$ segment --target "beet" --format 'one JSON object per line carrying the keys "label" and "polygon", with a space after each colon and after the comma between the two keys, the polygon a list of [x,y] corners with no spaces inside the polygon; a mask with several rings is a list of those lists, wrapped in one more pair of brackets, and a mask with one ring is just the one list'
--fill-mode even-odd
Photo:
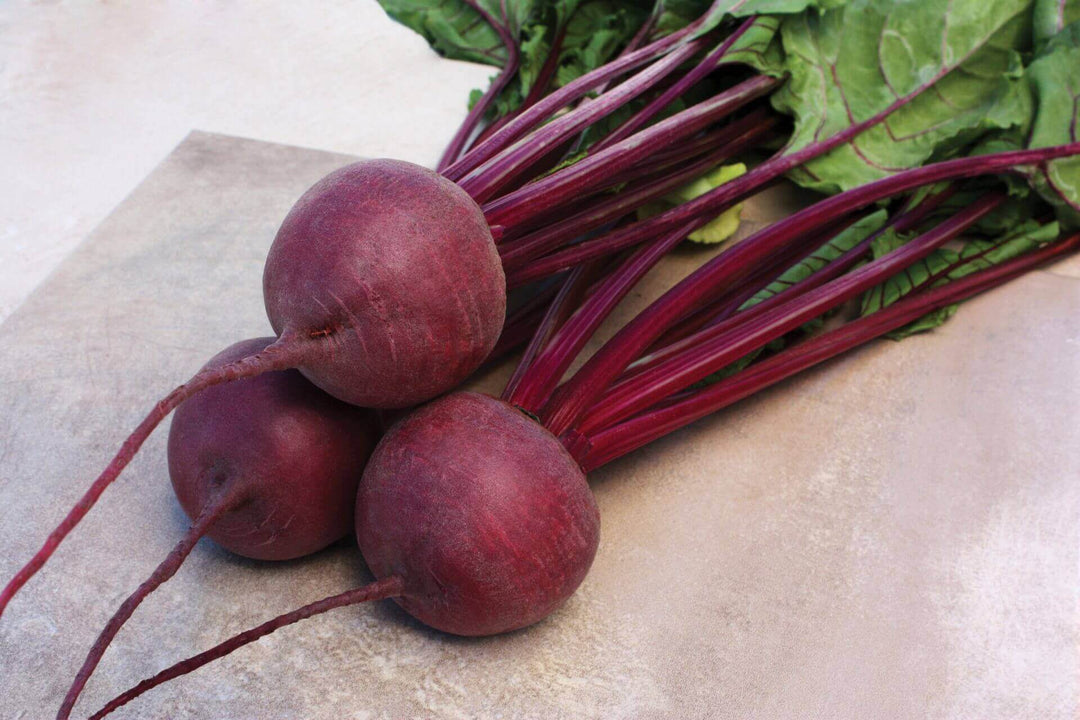
{"label": "beet", "polygon": [[401,576],[405,592],[395,600],[408,612],[429,626],[457,635],[488,635],[524,627],[548,615],[574,592],[590,568],[599,541],[599,513],[583,472],[555,436],[530,417],[502,401],[483,395],[461,392],[436,400],[396,424],[382,440],[368,463],[356,502],[356,532],[361,551],[375,577]]}
{"label": "beet", "polygon": [[[356,531],[360,548],[376,580],[289,611],[162,670],[109,701],[91,720],[97,720],[155,687],[193,671],[282,628],[330,610],[390,598],[421,622],[445,632],[469,636],[508,632],[539,621],[563,603],[581,583],[594,558],[599,538],[599,515],[584,474],[686,424],[937,310],[965,299],[1077,250],[1080,234],[1074,236],[901,299],[888,307],[803,340],[714,384],[680,391],[636,416],[609,425],[582,423],[557,436],[536,418],[553,403],[565,400],[558,392],[539,392],[540,404],[522,406],[474,393],[458,393],[436,400],[399,420],[382,439],[369,461],[357,494]],[[714,356],[699,362],[730,363],[725,353],[745,353],[806,322],[810,311],[819,316],[856,293],[873,286],[953,239],[1002,202],[1002,194],[990,193],[892,251],[844,275],[830,277],[827,264],[776,296],[794,290],[784,303],[767,305],[767,312],[740,311]],[[525,387],[541,364],[565,360],[556,341],[527,354],[519,388]],[[569,291],[553,301],[545,320],[563,318],[557,334],[571,329],[577,314],[567,317],[560,300],[576,295]],[[901,213],[889,229],[923,221],[919,208]],[[599,291],[581,301],[579,315],[591,304],[607,307],[606,292]],[[658,338],[667,329],[662,325],[647,330]],[[712,344],[711,325],[698,330]],[[603,409],[614,392],[589,410]],[[544,324],[536,337],[551,337]],[[865,252],[862,242],[849,252]],[[829,279],[815,285],[819,272]],[[628,382],[647,375],[630,373]],[[624,267],[635,267],[632,255]]]}
{"label": "beet", "polygon": [[[112,640],[146,597],[175,574],[200,539],[207,535],[227,549],[242,556],[264,560],[286,560],[310,554],[350,534],[357,487],[378,435],[376,413],[340,402],[319,390],[294,369],[272,372],[212,387],[179,407],[170,432],[168,450],[170,476],[177,498],[192,522],[191,528],[147,579],[120,606],[95,641],[66,696],[58,716],[65,720]],[[211,372],[266,348],[275,338],[262,338],[238,342],[210,360],[203,371]]]}
{"label": "beet", "polygon": [[[218,517],[206,535],[226,549],[241,556],[264,560],[286,560],[310,554],[348,535],[352,528],[356,489],[377,438],[374,413],[340,402],[318,390],[294,370],[267,373],[238,382],[217,386],[190,399],[176,410],[168,440],[168,466],[173,488],[186,514],[194,520],[222,494],[239,487],[243,500]],[[239,342],[211,359],[206,368],[217,367],[255,352],[274,341],[272,337]]]}
{"label": "beet", "polygon": [[263,279],[265,308],[274,330],[281,338],[293,335],[317,339],[310,359],[298,362],[299,370],[320,388],[346,402],[369,407],[390,408],[413,406],[459,385],[488,355],[502,331],[506,308],[505,278],[492,236],[480,207],[458,186],[435,172],[407,162],[382,159],[356,162],[329,174],[301,197],[285,219],[267,257]]}
{"label": "beet", "polygon": [[420,621],[439,630],[463,636],[489,635],[519,629],[540,621],[565,602],[581,583],[594,560],[599,540],[600,513],[582,470],[557,438],[530,416],[501,400],[475,393],[458,392],[432,402],[397,422],[382,439],[367,464],[356,500],[356,531],[360,549],[376,581],[306,605],[236,635],[210,649],[178,663],[122,693],[90,717],[101,718],[154,687],[188,673],[285,626],[337,608],[390,598]]}

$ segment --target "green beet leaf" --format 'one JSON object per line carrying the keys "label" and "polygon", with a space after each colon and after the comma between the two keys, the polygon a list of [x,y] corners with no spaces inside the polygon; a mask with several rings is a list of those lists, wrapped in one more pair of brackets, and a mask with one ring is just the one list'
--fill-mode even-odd
{"label": "green beet leaf", "polygon": [[883,209],[871,213],[861,218],[780,275],[777,279],[750,298],[740,309],[745,309],[757,304],[801,281],[820,270],[874,233],[878,232],[886,224],[888,213]]}
{"label": "green beet leaf", "polygon": [[[557,87],[610,60],[634,35],[654,10],[652,2],[627,0],[506,0],[507,17],[503,17],[501,0],[477,0],[478,4],[506,29],[516,45],[519,58],[518,72],[493,105],[490,117],[499,117],[520,107],[548,58],[556,33],[565,26],[566,30],[559,56],[555,82]],[[505,67],[509,55],[498,32],[473,6],[461,0],[378,0],[389,16],[423,36],[437,53],[445,57]],[[474,89],[469,98],[470,109],[484,93]]]}
{"label": "green beet leaf", "polygon": [[[507,58],[507,52],[496,30],[472,7],[461,0],[379,0],[380,4],[390,17],[422,35],[439,54],[452,59],[468,60],[503,67]],[[533,0],[508,0],[506,4],[511,20],[510,26],[519,28],[528,22],[534,8]],[[496,19],[503,21],[500,0],[478,0],[478,4]]]}
{"label": "green beet leaf", "polygon": [[853,0],[825,13],[807,12],[784,20],[781,31],[789,82],[772,96],[774,107],[795,117],[795,130],[786,152],[795,151],[893,109],[887,118],[850,142],[805,164],[790,175],[801,185],[829,193],[846,190],[923,163],[935,156],[969,144],[986,131],[1020,126],[1031,115],[1025,103],[1021,49],[1030,43],[1032,4],[1031,0]]}
{"label": "green beet leaf", "polygon": [[[1080,21],[1067,27],[1048,41],[1043,49],[1028,67],[1027,74],[1035,99],[1036,108],[1028,146],[1034,148],[1077,142],[1080,123]],[[1055,207],[1060,221],[1068,227],[1080,227],[1080,157],[1075,156],[1051,161],[1041,168],[1029,168],[1028,176],[1032,185],[1044,199]]]}
{"label": "green beet leaf", "polygon": [[599,67],[615,57],[620,49],[634,36],[651,14],[651,6],[643,3],[633,3],[616,0],[595,0],[594,2],[582,3],[569,19],[556,77],[556,87],[562,86],[591,70]]}
{"label": "green beet leaf", "polygon": [[1080,0],[1035,0],[1035,5],[1033,19],[1033,37],[1036,48],[1041,48],[1044,44],[1063,30],[1069,25],[1080,20]]}
{"label": "green beet leaf", "polygon": [[[861,313],[868,315],[894,303],[916,290],[939,286],[1019,256],[1056,239],[1060,232],[1057,222],[1041,224],[1031,219],[1019,224],[1009,232],[992,239],[968,239],[960,249],[942,248],[870,290],[863,296]],[[940,326],[956,312],[957,306],[952,305],[932,312],[889,334],[894,339],[899,339]],[[873,243],[874,258],[881,257],[906,242],[910,236],[901,236],[890,232],[884,234]]]}
{"label": "green beet leaf", "polygon": [[712,30],[727,18],[745,18],[753,16],[781,16],[796,15],[802,13],[835,9],[844,5],[850,0],[717,0],[710,2],[699,0],[676,0],[672,14],[695,18],[707,13],[697,34],[699,35]]}

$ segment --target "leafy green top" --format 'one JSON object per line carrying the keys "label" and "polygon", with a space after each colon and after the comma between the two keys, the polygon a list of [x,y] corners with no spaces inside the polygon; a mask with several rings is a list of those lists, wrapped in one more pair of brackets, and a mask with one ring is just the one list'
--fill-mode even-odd
{"label": "leafy green top", "polygon": [[1032,6],[1030,0],[856,0],[821,14],[807,12],[784,20],[781,31],[789,82],[772,96],[775,108],[795,117],[795,129],[786,152],[793,152],[887,111],[888,118],[836,149],[805,164],[791,175],[799,184],[828,193],[849,189],[907,168],[921,165],[933,156],[969,142],[986,130],[1014,128],[1026,120],[1030,112],[1024,101],[1021,48],[1027,42]]}
{"label": "leafy green top", "polygon": [[[519,55],[519,67],[512,84],[501,93],[494,106],[494,116],[500,116],[520,107],[547,60],[557,34],[563,32],[554,84],[558,87],[611,59],[635,34],[655,10],[649,0],[505,0],[505,5],[499,0],[475,0],[476,4],[502,25],[517,44]],[[464,0],[378,0],[389,16],[422,35],[438,53],[448,58],[472,61],[503,67],[509,56],[498,32],[471,3]],[[470,105],[483,93],[478,90],[471,95]]]}
{"label": "leafy green top", "polygon": [[[1027,69],[1027,74],[1036,107],[1030,131],[1028,147],[1035,148],[1080,141],[1080,21],[1070,25],[1049,40]],[[1029,173],[1029,181],[1042,197],[1054,206],[1062,223],[1071,227],[1080,227],[1080,157],[1075,156],[1052,161],[1041,168],[1033,168]]]}

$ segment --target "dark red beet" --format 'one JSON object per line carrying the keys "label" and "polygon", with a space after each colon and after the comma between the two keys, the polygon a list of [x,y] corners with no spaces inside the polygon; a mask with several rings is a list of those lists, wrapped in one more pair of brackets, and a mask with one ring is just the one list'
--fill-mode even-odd
{"label": "dark red beet", "polygon": [[[148,578],[120,606],[95,641],[66,696],[57,717],[66,720],[86,684],[112,640],[146,597],[175,574],[200,539],[207,535],[234,553],[257,559],[282,560],[305,556],[347,535],[352,529],[356,489],[377,437],[375,412],[342,403],[319,390],[294,369],[272,372],[209,388],[179,407],[169,435],[169,467],[174,490],[192,523],[191,528]],[[210,371],[259,352],[275,341],[272,337],[239,342],[211,359],[204,369]]]}
{"label": "dark red beet", "polygon": [[[279,370],[209,388],[178,408],[168,439],[168,467],[176,495],[191,521],[191,528],[142,585],[124,601],[96,639],[59,709],[58,720],[66,720],[110,643],[145,598],[173,576],[202,537],[206,535],[236,554],[264,560],[284,560],[308,555],[345,536],[352,530],[356,490],[377,437],[376,412],[347,405],[319,390],[295,370]],[[211,371],[268,348],[275,338],[244,340],[215,355],[202,370]]]}
{"label": "dark red beet", "polygon": [[[318,390],[295,370],[267,373],[234,383],[219,385],[191,398],[177,409],[171,426],[168,445],[169,472],[175,492],[186,514],[193,520],[220,495],[234,486],[241,487],[245,500],[219,517],[206,535],[230,551],[246,557],[265,560],[286,560],[310,554],[347,535],[352,529],[356,489],[377,438],[374,413],[340,402]],[[239,342],[211,359],[206,368],[217,367],[260,350],[274,341],[273,337]]]}
{"label": "dark red beet", "polygon": [[473,393],[456,393],[433,402],[398,422],[385,436],[370,459],[357,498],[356,529],[361,552],[377,579],[397,575],[404,579],[404,594],[394,599],[409,613],[433,628],[460,635],[486,635],[522,628],[547,616],[574,592],[592,564],[599,538],[599,513],[584,474],[558,440],[537,422],[501,400]]}
{"label": "dark red beet", "polygon": [[319,387],[344,401],[367,407],[391,408],[415,405],[459,385],[486,358],[501,333],[506,311],[505,280],[499,255],[481,209],[465,191],[436,172],[405,162],[381,159],[360,161],[331,173],[303,195],[283,222],[268,256],[264,271],[264,298],[269,319],[278,335],[329,336],[313,361],[298,363],[300,370]]}

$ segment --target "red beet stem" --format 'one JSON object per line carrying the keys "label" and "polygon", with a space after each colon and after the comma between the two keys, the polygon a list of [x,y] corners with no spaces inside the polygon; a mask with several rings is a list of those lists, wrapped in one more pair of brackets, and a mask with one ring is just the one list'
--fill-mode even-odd
{"label": "red beet stem", "polygon": [[665,108],[714,70],[733,45],[757,20],[757,16],[750,16],[720,44],[689,72],[607,136],[601,140],[592,148],[593,152],[602,150],[631,136]]}
{"label": "red beet stem", "polygon": [[629,256],[560,329],[540,354],[509,397],[508,402],[537,415],[562,377],[596,329],[633,287],[664,255],[685,238],[686,231],[679,229],[662,238],[657,242],[642,247]]}
{"label": "red beet stem", "polygon": [[279,616],[256,627],[240,633],[208,650],[179,662],[131,688],[107,703],[104,707],[93,715],[90,720],[99,720],[146,692],[168,681],[189,673],[240,648],[272,633],[281,628],[334,609],[371,601],[377,601],[401,595],[404,590],[404,582],[400,576],[394,575],[373,582],[363,587],[351,590],[320,600]]}
{"label": "red beet stem", "polygon": [[17,572],[0,594],[0,616],[17,592],[45,563],[64,539],[92,508],[102,494],[120,474],[155,428],[174,409],[191,396],[211,386],[255,376],[265,372],[292,368],[309,356],[312,345],[306,338],[284,334],[280,339],[260,352],[220,367],[199,372],[160,401],[128,437],[110,463],[56,528],[52,532],[33,558]]}
{"label": "red beet stem", "polygon": [[[627,44],[620,52],[613,62],[622,60],[642,47],[653,32],[659,19],[663,12],[663,3],[656,2],[650,15]],[[593,91],[598,95],[606,91],[610,81],[610,78],[596,86]],[[588,102],[589,98],[585,97],[584,102]]]}
{"label": "red beet stem", "polygon": [[[546,308],[541,306],[530,308],[528,312],[520,315],[513,324],[507,324],[495,346],[482,365],[485,368],[501,361],[505,356],[514,351],[520,346],[529,342],[540,325],[546,313]],[[549,301],[553,298],[554,294],[543,293]],[[561,283],[555,283],[556,287],[561,287]]]}
{"label": "red beet stem", "polygon": [[561,143],[645,92],[699,51],[705,41],[699,39],[677,49],[631,78],[618,85],[595,100],[553,120],[506,149],[466,176],[454,181],[478,202],[483,203],[490,200],[522,172]]}
{"label": "red beet stem", "polygon": [[[793,169],[849,141],[863,131],[881,122],[902,103],[898,101],[890,107],[865,121],[851,126],[824,140],[812,143],[793,153],[776,155],[744,175],[701,196],[659,215],[551,254],[529,265],[526,271],[520,271],[513,277],[515,284],[523,284],[569,268],[589,259],[633,246],[669,229],[692,221],[701,226],[736,203],[745,199]],[[931,168],[952,173],[917,183],[926,184],[940,180],[975,176],[1008,169],[1009,165],[1032,164],[1080,152],[1080,143],[1015,152],[1017,159],[1000,167],[995,164],[1011,153],[960,158],[915,169]],[[884,186],[878,184],[900,177],[912,177],[905,171],[850,191],[873,192]],[[889,193],[894,194],[912,188],[906,187]]]}
{"label": "red beet stem", "polygon": [[591,471],[661,437],[806,369],[899,328],[934,310],[951,305],[1004,283],[1040,266],[1056,260],[1080,248],[1080,233],[1041,249],[934,289],[917,293],[874,313],[807,340],[741,372],[706,388],[682,395],[678,398],[590,436],[584,436],[573,430],[563,443],[572,448],[586,472]]}
{"label": "red beet stem", "polygon": [[686,339],[684,348],[614,388],[585,418],[579,426],[583,433],[611,425],[653,405],[658,401],[706,377],[739,358],[879,284],[953,239],[1001,204],[1005,195],[993,194],[982,198],[934,228],[878,259],[784,303],[766,310],[749,321],[722,332],[711,332],[710,328]]}
{"label": "red beet stem", "polygon": [[[759,232],[714,258],[675,286],[626,325],[571,378],[558,406],[552,408],[547,421],[562,432],[574,425],[623,371],[676,322],[695,308],[700,307],[725,289],[751,275],[760,263],[779,252],[790,243],[826,225],[845,213],[927,184],[1006,171],[1014,167],[1080,153],[1080,142],[1053,147],[968,157],[928,165],[896,174],[823,200]],[[717,188],[722,190],[748,176],[743,176]]]}
{"label": "red beet stem", "polygon": [[566,32],[566,24],[557,32],[547,57],[534,83],[525,99],[519,107],[494,121],[479,133],[473,143],[477,146],[525,110],[538,102],[547,92],[558,68],[558,62]]}
{"label": "red beet stem", "polygon": [[701,22],[696,22],[680,30],[591,71],[555,91],[519,115],[470,151],[442,173],[451,180],[457,181],[504,150],[517,140],[535,128],[554,113],[607,82],[664,55],[686,42],[696,32]]}
{"label": "red beet stem", "polygon": [[[903,234],[914,229],[955,192],[955,187],[951,187],[928,197],[917,206],[896,216],[881,229],[871,234],[852,248],[805,279],[748,308],[740,309],[747,300],[775,279],[775,271],[755,282],[739,297],[703,318],[693,316],[674,328],[682,333],[669,332],[657,342],[650,354],[634,362],[620,378],[620,382],[649,369],[661,361],[710,336],[728,331],[737,325],[748,321],[770,309],[784,303],[844,274],[861,260],[876,239],[891,229]],[[832,226],[809,244],[817,251],[819,245],[835,235],[853,222],[852,218],[840,225]],[[697,339],[688,340],[692,335]]]}
{"label": "red beet stem", "polygon": [[[649,179],[657,179],[682,166],[685,162],[708,154],[720,146],[729,142],[734,135],[736,126],[742,131],[759,130],[761,139],[771,138],[780,134],[775,131],[780,124],[780,116],[770,113],[762,102],[755,109],[717,129],[711,129],[695,138],[680,143],[675,147],[659,152],[633,167],[628,171],[615,177],[609,182],[613,185]],[[750,150],[756,147],[748,142],[743,149]]]}
{"label": "red beet stem", "polygon": [[568,275],[558,293],[549,305],[514,372],[503,391],[502,398],[508,401],[539,353],[543,351],[553,334],[560,329],[570,316],[579,306],[584,298],[589,287],[596,279],[601,269],[599,261],[593,261],[577,267]]}
{"label": "red beet stem", "polygon": [[[692,181],[725,160],[742,151],[749,149],[759,140],[773,131],[776,121],[762,113],[753,113],[725,128],[723,137],[718,137],[719,144],[706,154],[683,167],[654,178],[647,178],[611,196],[606,196],[573,214],[499,246],[504,267],[509,275],[529,262],[563,246],[575,239],[623,216],[650,201],[667,194]],[[511,287],[516,284],[508,280]]]}
{"label": "red beet stem", "polygon": [[740,312],[740,308],[756,294],[775,280],[785,269],[803,261],[829,239],[841,232],[857,221],[858,217],[852,215],[843,217],[840,221],[829,226],[824,230],[813,234],[805,241],[793,246],[790,252],[785,252],[774,262],[765,264],[738,287],[731,289],[709,302],[706,306],[687,316],[675,324],[650,347],[647,354],[630,365],[620,380],[641,370],[643,365],[657,356],[671,352],[670,346],[705,329],[728,321],[732,315],[753,312],[758,305]]}
{"label": "red beet stem", "polygon": [[[469,6],[482,16],[487,23],[496,31],[507,52],[507,58],[502,70],[482,96],[469,112],[447,147],[437,166],[437,171],[441,172],[458,160],[474,131],[491,105],[508,84],[517,72],[519,65],[519,52],[517,44],[506,25],[499,22],[475,0],[464,0]],[[502,9],[505,22],[506,14],[505,0],[503,0]]]}
{"label": "red beet stem", "polygon": [[766,76],[756,76],[647,128],[630,137],[539,180],[535,181],[484,206],[485,217],[490,224],[511,228],[529,223],[535,218],[589,192],[656,152],[698,132],[772,90],[780,83],[777,79]]}
{"label": "red beet stem", "polygon": [[203,510],[192,524],[186,534],[146,580],[120,606],[95,641],[68,692],[57,715],[57,720],[67,720],[78,698],[112,640],[146,597],[175,574],[198,542],[221,516],[244,502],[247,498],[244,487],[239,485],[221,495],[218,499]]}
{"label": "red beet stem", "polygon": [[562,286],[563,278],[553,277],[543,284],[537,286],[521,306],[508,313],[499,338],[495,346],[484,361],[486,365],[497,361],[523,343],[528,341],[539,324],[549,304]]}

